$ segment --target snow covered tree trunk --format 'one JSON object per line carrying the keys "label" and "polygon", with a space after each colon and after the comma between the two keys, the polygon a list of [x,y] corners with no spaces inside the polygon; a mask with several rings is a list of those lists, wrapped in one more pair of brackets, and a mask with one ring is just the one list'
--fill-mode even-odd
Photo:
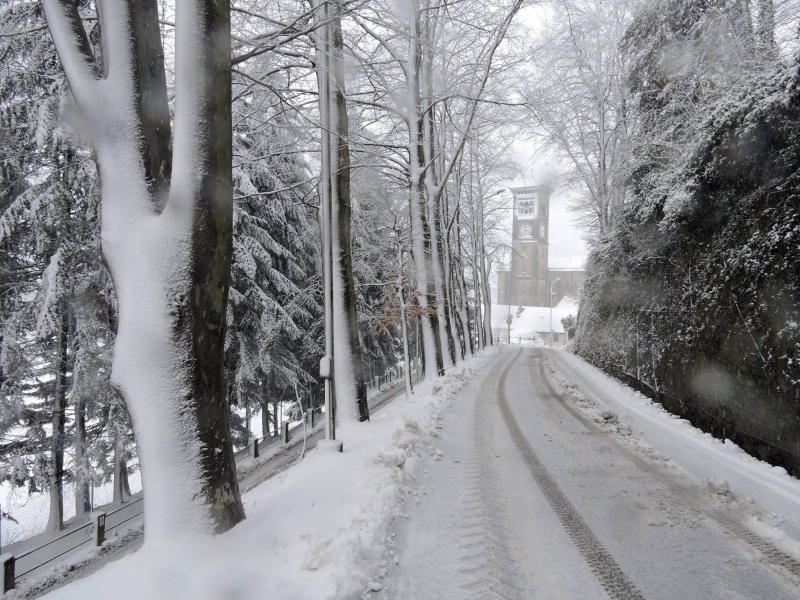
{"label": "snow covered tree trunk", "polygon": [[432,34],[435,18],[426,10],[425,17],[424,37],[417,46],[422,52],[417,63],[419,72],[421,103],[426,109],[421,111],[422,151],[423,160],[421,164],[424,169],[423,177],[427,212],[427,222],[430,233],[430,262],[436,308],[436,317],[442,366],[445,369],[454,366],[454,346],[450,331],[450,326],[447,314],[447,302],[444,288],[443,245],[443,229],[439,207],[440,195],[436,179],[436,154],[434,149],[435,133],[433,115],[433,44]]}
{"label": "snow covered tree trunk", "polygon": [[172,153],[169,159],[169,121],[156,0],[103,1],[99,15],[103,53],[102,71],[94,59],[76,5],[68,0],[43,0],[46,18],[85,128],[97,154],[102,190],[102,248],[115,284],[119,310],[118,332],[114,351],[112,380],[125,398],[133,420],[146,494],[145,519],[149,540],[184,530],[205,533],[225,531],[244,518],[233,458],[223,366],[226,313],[232,246],[230,19],[228,0],[185,0],[176,5],[176,65],[175,130]]}
{"label": "snow covered tree trunk", "polygon": [[[355,289],[352,263],[351,238],[350,162],[348,140],[348,119],[345,94],[343,43],[341,24],[341,0],[331,0],[330,5],[330,50],[331,55],[329,113],[331,120],[330,132],[332,173],[331,178],[331,194],[336,234],[334,238],[334,257],[339,266],[338,275],[334,277],[334,340],[346,340],[345,344],[337,345],[334,365],[337,389],[341,398],[355,398],[358,420],[362,422],[370,419],[359,336]],[[347,416],[351,411],[340,405],[340,415]]]}
{"label": "snow covered tree trunk", "polygon": [[411,222],[412,252],[417,284],[420,293],[418,301],[422,310],[421,319],[423,357],[425,362],[425,376],[436,377],[441,371],[441,346],[436,337],[435,316],[429,312],[430,302],[431,271],[429,250],[426,246],[426,235],[430,225],[426,220],[423,209],[426,205],[424,194],[422,166],[424,161],[422,135],[420,75],[421,60],[419,28],[419,17],[415,3],[409,18],[409,48],[407,70],[408,98],[409,159],[410,193],[409,201]]}
{"label": "snow covered tree trunk", "polygon": [[464,279],[464,266],[462,258],[460,227],[460,210],[457,205],[455,215],[455,224],[456,240],[454,246],[454,269],[459,291],[459,307],[458,314],[461,325],[465,348],[468,348],[470,355],[474,355],[475,351],[469,319],[468,304],[468,300],[466,292],[466,285]]}
{"label": "snow covered tree trunk", "polygon": [[483,331],[484,345],[493,345],[491,326],[491,292],[488,279],[486,257],[484,223],[484,192],[481,183],[480,173],[478,173],[477,182],[478,203],[477,212],[477,246],[476,250],[478,254],[475,261],[478,263],[482,295],[483,308],[482,312],[483,316]]}
{"label": "snow covered tree trunk", "polygon": [[440,208],[443,236],[443,274],[444,292],[446,300],[446,314],[448,321],[448,329],[451,343],[452,343],[453,360],[456,364],[459,359],[463,360],[465,356],[465,347],[459,336],[456,320],[455,295],[452,278],[454,267],[452,256],[451,234],[452,230],[447,210],[448,204],[445,188],[445,193],[440,194]]}
{"label": "snow covered tree trunk", "polygon": [[404,357],[404,379],[407,397],[413,394],[413,390],[411,382],[411,368],[406,310],[406,305],[403,288],[404,284],[402,252],[402,245],[400,242],[400,232],[397,230],[398,248],[398,269],[397,290],[400,309],[400,316]]}

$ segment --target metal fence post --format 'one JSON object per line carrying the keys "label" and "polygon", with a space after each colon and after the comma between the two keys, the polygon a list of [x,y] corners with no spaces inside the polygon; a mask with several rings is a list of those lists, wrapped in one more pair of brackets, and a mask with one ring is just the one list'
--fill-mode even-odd
{"label": "metal fence post", "polygon": [[253,457],[254,459],[259,457],[258,438],[255,438],[253,442]]}
{"label": "metal fence post", "polygon": [[313,429],[315,426],[315,412],[313,408],[312,408],[310,412],[310,420],[311,428]]}
{"label": "metal fence post", "polygon": [[289,441],[289,422],[284,422],[283,425],[283,439],[284,443],[288,443]]}
{"label": "metal fence post", "polygon": [[7,554],[0,555],[0,561],[3,567],[3,594],[15,588],[15,558],[13,554],[9,553]]}
{"label": "metal fence post", "polygon": [[106,519],[106,512],[96,512],[91,514],[91,519],[93,523],[93,531],[95,546],[101,546],[105,539],[105,531],[106,527],[105,523]]}

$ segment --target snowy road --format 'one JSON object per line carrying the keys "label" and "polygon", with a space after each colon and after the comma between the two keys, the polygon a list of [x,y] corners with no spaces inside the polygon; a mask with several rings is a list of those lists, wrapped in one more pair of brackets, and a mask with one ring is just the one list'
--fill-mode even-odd
{"label": "snowy road", "polygon": [[[680,422],[691,434],[668,422],[664,425],[644,409],[617,399],[623,393],[590,372],[591,368],[574,358],[555,351],[509,347],[466,388],[442,417],[441,459],[429,461],[417,475],[419,487],[405,500],[405,518],[396,519],[389,543],[388,573],[378,596],[396,600],[464,600],[474,598],[611,599],[800,599],[800,569],[793,541],[773,526],[778,523],[793,536],[800,503],[797,481],[732,454],[729,448],[717,449],[702,435]],[[785,511],[770,516],[757,536],[751,520],[762,511]],[[600,417],[599,410],[610,407],[620,415],[620,424]],[[744,502],[732,492],[753,490],[753,501]],[[711,487],[702,480],[717,473],[720,479]],[[659,448],[668,445],[674,450],[671,461]],[[586,391],[568,397],[563,389]]]}

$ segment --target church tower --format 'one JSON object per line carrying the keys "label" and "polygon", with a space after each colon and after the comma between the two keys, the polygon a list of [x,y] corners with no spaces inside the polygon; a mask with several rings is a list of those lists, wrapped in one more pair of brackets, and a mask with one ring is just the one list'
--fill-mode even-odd
{"label": "church tower", "polygon": [[548,292],[548,266],[549,202],[553,189],[541,185],[516,188],[511,189],[513,197],[512,252],[510,270],[501,274],[498,292],[498,303],[525,306],[547,306],[549,301]]}

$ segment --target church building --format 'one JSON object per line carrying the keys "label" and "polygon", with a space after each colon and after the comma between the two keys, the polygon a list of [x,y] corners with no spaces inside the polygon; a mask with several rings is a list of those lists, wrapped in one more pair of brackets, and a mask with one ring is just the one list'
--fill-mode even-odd
{"label": "church building", "polygon": [[550,295],[551,285],[554,292],[551,302],[555,305],[566,295],[582,296],[586,272],[581,260],[570,259],[548,260],[549,238],[550,197],[553,190],[545,185],[511,188],[513,197],[512,252],[510,267],[505,270],[498,270],[498,305],[531,306],[550,306],[551,300]]}

